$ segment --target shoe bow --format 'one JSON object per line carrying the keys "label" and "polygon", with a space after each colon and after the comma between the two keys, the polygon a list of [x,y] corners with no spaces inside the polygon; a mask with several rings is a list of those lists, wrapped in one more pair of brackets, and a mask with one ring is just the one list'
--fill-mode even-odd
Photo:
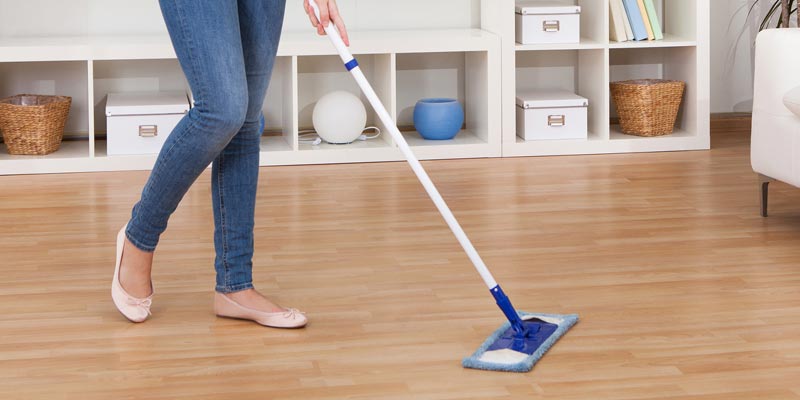
{"label": "shoe bow", "polygon": [[134,306],[141,307],[145,309],[149,315],[152,315],[151,312],[150,308],[152,304],[152,299],[148,297],[149,298],[142,299],[128,298],[127,301],[128,304]]}
{"label": "shoe bow", "polygon": [[290,308],[285,312],[281,315],[286,318],[296,319],[298,316],[305,315],[305,313],[293,308]]}

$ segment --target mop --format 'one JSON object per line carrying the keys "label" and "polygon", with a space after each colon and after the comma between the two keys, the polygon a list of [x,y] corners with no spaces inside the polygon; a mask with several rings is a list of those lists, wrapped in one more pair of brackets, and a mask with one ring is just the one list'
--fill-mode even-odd
{"label": "mop", "polygon": [[[374,90],[359,67],[358,63],[341,38],[332,22],[324,29],[348,69],[405,157],[412,169],[489,289],[496,302],[508,321],[490,336],[473,354],[462,361],[463,367],[487,370],[515,372],[529,372],[534,365],[578,320],[577,315],[560,315],[517,312],[509,299],[495,280],[426,172],[414,154]],[[319,9],[315,1],[309,1],[319,21],[321,21]]]}

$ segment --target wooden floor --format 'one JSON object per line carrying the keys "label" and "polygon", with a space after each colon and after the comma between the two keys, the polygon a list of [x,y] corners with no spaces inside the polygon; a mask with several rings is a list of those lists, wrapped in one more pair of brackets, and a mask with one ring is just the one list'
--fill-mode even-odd
{"label": "wooden floor", "polygon": [[773,184],[770,219],[759,218],[756,179],[749,166],[747,132],[716,133],[713,151],[631,155],[446,161],[425,164],[491,269],[521,310],[554,313],[580,313],[581,321],[528,375],[464,370],[459,363],[503,322],[486,289],[404,163],[263,168],[257,215],[256,284],[281,302],[307,311],[312,322],[305,331],[270,330],[245,322],[215,318],[211,311],[213,280],[212,216],[208,173],[199,180],[173,218],[156,257],[154,318],[142,325],[129,324],[117,313],[110,299],[114,233],[124,223],[147,175],[143,172],[0,177],[0,399],[553,399],[800,399],[800,190]]}

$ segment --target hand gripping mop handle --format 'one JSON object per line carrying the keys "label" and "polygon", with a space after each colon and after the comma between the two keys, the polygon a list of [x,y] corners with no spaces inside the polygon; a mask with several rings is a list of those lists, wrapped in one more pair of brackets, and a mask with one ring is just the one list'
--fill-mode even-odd
{"label": "hand gripping mop handle", "polygon": [[[333,23],[329,23],[325,31],[335,47],[347,69],[352,74],[356,81],[403,154],[414,172],[452,231],[496,300],[498,305],[509,320],[516,331],[520,333],[523,329],[521,319],[508,298],[495,280],[485,264],[426,172],[412,151],[393,120],[359,67],[358,63],[342,39],[337,29]],[[310,5],[314,11],[318,21],[322,21],[319,8],[314,0],[309,0]]]}

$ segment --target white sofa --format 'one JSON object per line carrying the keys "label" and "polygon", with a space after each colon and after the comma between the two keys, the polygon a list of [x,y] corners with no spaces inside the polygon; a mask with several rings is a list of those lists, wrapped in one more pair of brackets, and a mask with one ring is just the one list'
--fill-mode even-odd
{"label": "white sofa", "polygon": [[753,170],[759,174],[759,185],[761,192],[761,215],[767,217],[768,193],[769,183],[775,179],[800,188],[800,50],[800,29],[788,28],[765,30],[758,35],[756,42],[755,70],[751,146],[751,162]]}

